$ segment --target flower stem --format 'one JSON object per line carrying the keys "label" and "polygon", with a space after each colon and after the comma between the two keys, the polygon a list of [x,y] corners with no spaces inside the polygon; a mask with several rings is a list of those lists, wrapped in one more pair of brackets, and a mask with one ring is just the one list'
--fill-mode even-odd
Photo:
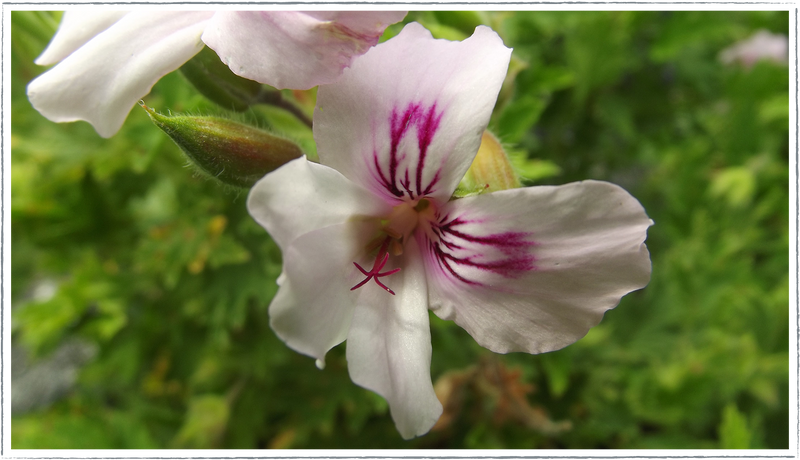
{"label": "flower stem", "polygon": [[311,129],[313,126],[312,119],[305,114],[300,107],[290,101],[285,99],[280,91],[271,89],[263,88],[256,98],[256,102],[274,106],[285,110],[289,112]]}

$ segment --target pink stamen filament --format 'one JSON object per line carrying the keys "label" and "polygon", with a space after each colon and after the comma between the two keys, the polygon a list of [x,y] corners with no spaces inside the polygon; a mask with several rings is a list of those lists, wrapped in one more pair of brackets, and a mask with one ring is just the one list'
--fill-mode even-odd
{"label": "pink stamen filament", "polygon": [[367,277],[355,286],[350,289],[352,291],[364,286],[371,278],[382,288],[390,294],[395,295],[393,291],[379,280],[379,278],[391,275],[400,271],[402,269],[398,268],[386,272],[380,273],[380,271],[385,265],[390,255],[386,251],[390,239],[388,237],[381,247],[377,257],[371,270],[367,271],[357,263],[353,262],[356,267]]}

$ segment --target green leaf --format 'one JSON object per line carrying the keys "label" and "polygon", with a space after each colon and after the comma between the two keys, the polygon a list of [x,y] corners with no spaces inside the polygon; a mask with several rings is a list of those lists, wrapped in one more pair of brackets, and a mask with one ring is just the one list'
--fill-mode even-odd
{"label": "green leaf", "polygon": [[534,126],[549,103],[549,98],[536,96],[524,96],[508,104],[501,113],[497,121],[495,130],[498,134],[498,137],[505,143],[516,143]]}
{"label": "green leaf", "polygon": [[548,178],[558,176],[561,172],[561,168],[551,160],[535,159],[528,158],[525,151],[509,149],[508,152],[511,163],[519,176],[525,180],[533,182]]}
{"label": "green leaf", "polygon": [[182,427],[172,442],[173,448],[189,448],[208,449],[218,447],[227,425],[230,414],[230,407],[224,396],[210,394],[194,396],[189,402],[189,407]]}
{"label": "green leaf", "polygon": [[210,267],[217,268],[226,265],[240,264],[249,261],[251,256],[249,251],[242,245],[229,235],[223,233],[219,238],[208,256],[208,263]]}
{"label": "green leaf", "polygon": [[751,448],[751,442],[752,434],[748,427],[747,418],[737,409],[736,405],[731,403],[726,406],[723,412],[721,422],[718,431],[720,439],[720,448],[725,449],[746,449]]}
{"label": "green leaf", "polygon": [[750,169],[746,167],[730,167],[720,172],[714,177],[709,190],[712,197],[725,199],[730,206],[737,207],[747,204],[752,200],[756,185],[756,180],[754,175]]}
{"label": "green leaf", "polygon": [[559,398],[563,396],[567,390],[569,385],[569,379],[572,367],[572,363],[571,354],[567,351],[551,353],[543,355],[541,360],[549,386],[550,391],[555,397]]}

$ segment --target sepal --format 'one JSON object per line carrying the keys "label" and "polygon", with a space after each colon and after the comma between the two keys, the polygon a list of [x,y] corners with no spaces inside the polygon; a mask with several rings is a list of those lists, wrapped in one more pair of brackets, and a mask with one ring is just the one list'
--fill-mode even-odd
{"label": "sepal", "polygon": [[479,149],[469,169],[463,178],[455,192],[453,197],[458,198],[496,191],[522,187],[517,173],[512,166],[508,156],[498,139],[487,130],[483,133]]}

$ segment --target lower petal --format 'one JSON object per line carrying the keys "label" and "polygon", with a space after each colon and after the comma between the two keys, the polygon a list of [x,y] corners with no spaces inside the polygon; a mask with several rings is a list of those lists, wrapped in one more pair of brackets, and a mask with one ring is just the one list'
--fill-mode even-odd
{"label": "lower petal", "polygon": [[427,245],[425,256],[431,306],[439,317],[453,320],[471,334],[480,345],[499,353],[515,351],[538,353],[556,350],[577,341],[601,320],[605,311],[616,306],[625,294],[643,287],[649,282],[651,267],[648,250],[644,244],[647,229],[652,223],[637,200],[620,187],[605,182],[585,181],[557,187],[534,187],[502,191],[453,201],[441,208],[439,227],[423,239]]}
{"label": "lower petal", "polygon": [[427,433],[441,415],[442,407],[434,392],[430,377],[431,343],[424,271],[416,243],[412,240],[406,244],[403,256],[405,263],[400,272],[389,278],[396,296],[392,296],[376,286],[365,286],[356,306],[347,340],[347,357],[350,376],[355,383],[381,395],[388,401],[393,419],[400,434],[407,439]]}
{"label": "lower petal", "polygon": [[139,11],[128,14],[74,52],[53,68],[32,81],[27,88],[27,94],[34,108],[47,118],[55,122],[86,121],[92,124],[101,136],[110,137],[118,131],[131,109],[152,87],[161,77],[178,68],[202,49],[201,35],[206,21],[214,12],[189,12]]}
{"label": "lower petal", "polygon": [[283,254],[284,262],[279,289],[269,308],[271,327],[280,338],[296,351],[313,357],[323,364],[325,355],[330,349],[343,341],[347,336],[357,293],[349,290],[358,280],[358,274],[353,268],[353,262],[363,250],[363,245],[376,230],[376,223],[361,221],[328,226],[297,237]]}
{"label": "lower petal", "polygon": [[308,232],[327,226],[344,223],[355,216],[375,216],[389,214],[391,207],[331,168],[308,161],[305,157],[293,160],[267,175],[254,185],[249,194],[247,202],[248,211],[255,220],[266,229],[281,248],[285,251],[295,238]]}

